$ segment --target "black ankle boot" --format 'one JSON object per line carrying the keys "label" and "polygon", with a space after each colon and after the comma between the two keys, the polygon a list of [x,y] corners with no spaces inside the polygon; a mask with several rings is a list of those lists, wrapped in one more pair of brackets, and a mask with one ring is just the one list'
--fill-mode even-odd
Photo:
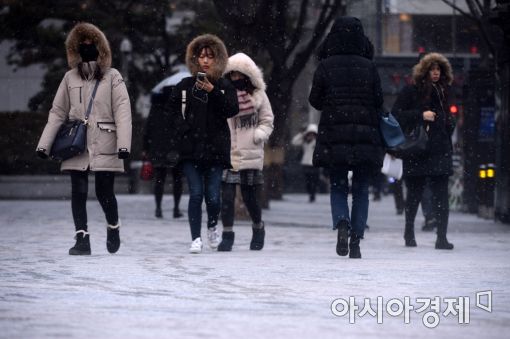
{"label": "black ankle boot", "polygon": [[183,215],[178,208],[174,208],[173,213],[173,218],[179,218],[183,216]]}
{"label": "black ankle boot", "polygon": [[156,208],[155,213],[155,217],[158,218],[163,218],[162,212],[161,208]]}
{"label": "black ankle boot", "polygon": [[77,230],[75,237],[76,241],[75,245],[71,248],[69,250],[69,255],[90,255],[91,253],[89,235],[86,231],[82,230],[78,231]]}
{"label": "black ankle boot", "polygon": [[406,227],[404,235],[405,242],[405,246],[408,247],[416,247],[417,245],[415,238],[414,227],[414,225],[411,229],[411,227]]}
{"label": "black ankle boot", "polygon": [[232,231],[228,232],[222,232],[222,240],[219,245],[217,249],[219,251],[231,251],[234,241],[235,235],[236,234]]}
{"label": "black ankle boot", "polygon": [[454,247],[455,246],[451,243],[449,243],[446,237],[447,236],[439,237],[438,235],[438,237],[435,244],[435,249],[439,249],[452,250]]}
{"label": "black ankle boot", "polygon": [[336,251],[339,256],[346,256],[349,252],[348,244],[349,222],[346,220],[340,220],[337,226],[337,240]]}
{"label": "black ankle boot", "polygon": [[436,227],[435,223],[435,219],[433,218],[428,218],[430,219],[426,219],[424,224],[422,227],[422,231],[428,232],[433,231]]}
{"label": "black ankle boot", "polygon": [[107,240],[106,244],[108,252],[111,253],[116,253],[118,250],[120,246],[120,237],[119,233],[120,223],[119,221],[116,226],[108,225],[107,228]]}
{"label": "black ankle boot", "polygon": [[265,232],[264,224],[262,221],[262,226],[261,228],[257,227],[258,228],[252,227],[252,239],[250,245],[250,250],[262,250],[264,246]]}
{"label": "black ankle boot", "polygon": [[361,237],[357,236],[356,234],[352,234],[350,238],[349,249],[349,257],[352,258],[361,258],[360,245],[360,243]]}

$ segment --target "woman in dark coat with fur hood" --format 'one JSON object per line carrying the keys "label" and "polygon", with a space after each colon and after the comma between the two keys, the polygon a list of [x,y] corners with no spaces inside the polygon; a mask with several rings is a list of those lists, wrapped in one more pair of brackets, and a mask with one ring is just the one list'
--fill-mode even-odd
{"label": "woman in dark coat with fur hood", "polygon": [[[220,199],[221,179],[223,170],[231,168],[230,157],[230,132],[227,119],[236,115],[239,110],[236,90],[229,80],[222,78],[228,59],[227,51],[223,42],[217,36],[206,34],[194,38],[187,47],[186,62],[192,76],[184,79],[174,88],[169,104],[169,110],[177,120],[176,127],[179,131],[179,150],[182,169],[187,178],[190,195],[188,211],[192,240],[190,253],[200,253],[202,249],[201,230],[202,204],[205,195],[208,218],[207,225],[208,243],[211,248],[216,249],[220,241],[219,233],[216,227],[220,211]],[[206,73],[204,78],[198,77],[199,72]]]}
{"label": "woman in dark coat with fur hood", "polygon": [[447,241],[446,237],[449,214],[448,189],[448,178],[452,173],[452,148],[451,136],[455,127],[455,122],[448,109],[448,96],[449,86],[453,80],[453,74],[451,66],[447,58],[438,53],[428,53],[413,69],[413,85],[406,86],[399,95],[392,110],[405,133],[409,133],[419,125],[423,125],[427,131],[428,139],[426,152],[403,158],[404,176],[407,188],[407,195],[405,211],[406,220],[404,237],[406,246],[415,248],[414,222],[425,184],[428,178],[432,194],[432,217],[437,221],[437,240],[435,245],[436,249],[453,249],[453,245]]}
{"label": "woman in dark coat with fur hood", "polygon": [[[383,99],[379,76],[375,65],[371,60],[373,50],[364,33],[360,19],[349,17],[341,17],[336,20],[319,53],[320,62],[316,70],[309,99],[311,105],[322,112],[319,124],[317,142],[313,158],[314,166],[327,168],[331,174],[331,202],[333,229],[338,229],[337,254],[343,256],[349,253],[351,258],[361,258],[359,243],[363,236],[368,214],[368,188],[371,177],[380,171],[384,154],[379,128],[379,116],[383,103]],[[347,198],[349,190],[348,171],[353,171],[353,181],[352,185],[353,201],[352,211],[349,212]],[[349,248],[347,245],[349,230],[351,234]]]}

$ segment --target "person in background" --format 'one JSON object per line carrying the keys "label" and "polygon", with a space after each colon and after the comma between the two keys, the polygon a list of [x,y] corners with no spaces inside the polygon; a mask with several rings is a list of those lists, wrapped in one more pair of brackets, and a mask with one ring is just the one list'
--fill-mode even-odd
{"label": "person in background", "polygon": [[192,76],[185,78],[178,83],[172,92],[168,108],[174,118],[179,120],[176,129],[181,135],[179,142],[179,160],[187,180],[190,193],[188,212],[192,242],[189,249],[190,253],[201,253],[203,245],[201,236],[202,204],[205,196],[207,215],[207,235],[209,247],[215,251],[220,243],[220,237],[217,225],[221,206],[220,199],[221,183],[223,170],[232,168],[230,155],[231,147],[230,132],[227,119],[236,115],[239,111],[239,107],[236,90],[230,81],[222,77],[226,68],[228,57],[226,48],[222,40],[213,34],[205,34],[197,37],[188,44],[186,54],[186,63]]}
{"label": "person in background", "polygon": [[302,156],[301,161],[302,169],[305,179],[306,190],[309,196],[309,202],[314,202],[316,197],[316,192],[319,180],[320,169],[313,166],[313,153],[315,148],[317,136],[318,128],[317,124],[309,124],[304,131],[299,133],[294,136],[291,142],[292,145],[302,147]]}
{"label": "person in background", "polygon": [[403,88],[394,105],[392,111],[402,127],[404,133],[408,133],[418,126],[423,125],[428,134],[427,151],[423,154],[414,155],[403,159],[403,174],[407,189],[405,213],[405,229],[404,233],[405,245],[409,247],[416,247],[414,228],[414,222],[419,204],[422,200],[424,187],[428,183],[432,194],[430,207],[437,226],[437,236],[435,248],[450,250],[454,248],[453,244],[449,243],[446,237],[449,217],[448,178],[453,174],[452,163],[452,154],[453,150],[451,137],[455,127],[455,122],[448,108],[448,101],[449,87],[453,80],[453,74],[451,66],[448,60],[444,55],[437,53],[428,53],[413,68],[413,84]]}
{"label": "person in background", "polygon": [[[313,158],[314,166],[328,169],[330,176],[331,194],[330,194],[333,230],[337,230],[337,240],[336,251],[338,255],[353,258],[361,258],[360,241],[363,237],[368,214],[369,198],[368,186],[372,176],[379,173],[383,163],[384,151],[379,129],[379,121],[380,113],[383,108],[383,98],[378,71],[371,57],[374,55],[359,19],[351,17],[339,17],[334,23],[319,52],[319,63],[315,72],[309,99],[311,105],[322,112],[318,128],[317,142]],[[353,201],[351,212],[348,205],[349,182],[348,171],[353,171],[352,184]]]}
{"label": "person in background", "polygon": [[151,161],[154,167],[154,191],[156,206],[155,214],[156,218],[163,218],[161,205],[163,196],[166,177],[169,170],[171,171],[173,180],[173,186],[172,184],[174,202],[173,217],[178,218],[182,217],[179,206],[183,188],[182,187],[183,174],[176,158],[172,155],[175,150],[172,147],[173,144],[171,139],[176,137],[174,134],[173,120],[170,113],[165,111],[165,103],[168,101],[174,86],[167,86],[163,88],[161,93],[153,93],[151,109],[148,116],[144,132],[142,157]]}
{"label": "person in background", "polygon": [[[72,190],[71,207],[76,233],[76,243],[69,251],[69,255],[91,255],[87,217],[86,204],[88,193],[88,177],[90,172],[94,172],[96,196],[105,214],[107,235],[106,244],[107,250],[111,253],[117,252],[120,246],[118,206],[114,191],[115,172],[124,172],[124,160],[129,157],[131,144],[132,130],[130,99],[121,74],[111,66],[111,52],[108,40],[100,29],[89,23],[78,23],[69,33],[65,43],[70,70],[64,75],[53,102],[46,125],[36,148],[37,155],[42,158],[47,158],[50,154],[53,142],[60,127],[66,120],[84,120],[89,101],[93,102],[87,125],[87,151],[62,162],[61,170],[70,173]],[[97,82],[97,91],[94,98],[91,97]]]}
{"label": "person in background", "polygon": [[261,214],[261,204],[258,198],[257,190],[263,183],[264,144],[269,138],[273,130],[273,122],[274,118],[271,106],[265,91],[266,85],[264,81],[262,72],[250,57],[243,53],[237,53],[229,58],[225,73],[226,78],[230,79],[237,91],[237,96],[239,104],[239,113],[228,120],[231,138],[231,159],[232,169],[223,170],[222,203],[221,215],[223,226],[222,240],[218,247],[218,251],[231,251],[234,241],[233,222],[234,224],[236,186],[240,185],[243,201],[252,220],[252,238],[250,244],[250,250],[260,250],[264,247],[265,227]]}

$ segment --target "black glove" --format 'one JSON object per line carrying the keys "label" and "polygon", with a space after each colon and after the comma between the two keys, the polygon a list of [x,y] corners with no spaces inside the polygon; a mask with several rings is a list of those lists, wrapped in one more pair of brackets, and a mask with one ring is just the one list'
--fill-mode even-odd
{"label": "black glove", "polygon": [[121,148],[120,150],[119,148],[118,154],[118,158],[121,159],[125,159],[129,158],[130,152],[125,148]]}
{"label": "black glove", "polygon": [[43,159],[47,159],[48,157],[49,156],[45,153],[46,151],[46,149],[42,148],[38,148],[40,149],[37,149],[36,153],[39,158]]}

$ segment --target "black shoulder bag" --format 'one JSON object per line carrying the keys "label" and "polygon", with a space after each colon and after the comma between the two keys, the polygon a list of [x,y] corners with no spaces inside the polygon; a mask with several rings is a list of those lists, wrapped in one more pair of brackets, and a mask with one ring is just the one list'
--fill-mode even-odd
{"label": "black shoulder bag", "polygon": [[57,133],[50,152],[50,157],[55,160],[65,160],[84,153],[87,147],[87,130],[88,118],[91,112],[93,103],[99,83],[99,80],[96,81],[85,116],[85,120],[68,120],[62,124]]}

